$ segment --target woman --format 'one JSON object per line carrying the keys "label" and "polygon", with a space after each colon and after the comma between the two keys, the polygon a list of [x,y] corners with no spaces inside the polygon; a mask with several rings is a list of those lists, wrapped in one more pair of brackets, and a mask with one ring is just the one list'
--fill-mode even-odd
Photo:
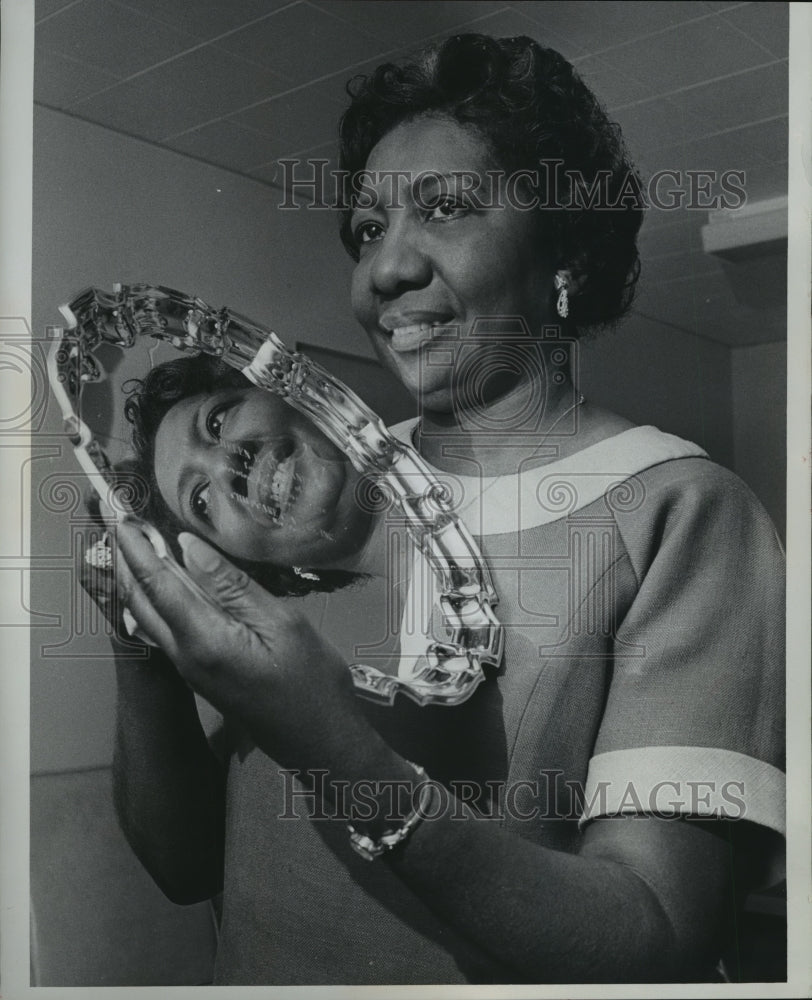
{"label": "woman", "polygon": [[[465,36],[445,41],[402,69],[386,65],[358,86],[342,125],[342,163],[357,181],[341,233],[357,263],[352,282],[353,307],[381,358],[419,398],[421,419],[398,429],[447,478],[459,511],[480,541],[494,575],[506,637],[504,667],[459,708],[420,708],[403,699],[386,709],[355,698],[343,658],[290,603],[273,599],[222,555],[226,517],[248,513],[194,452],[174,470],[171,443],[194,433],[200,401],[171,409],[158,428],[151,457],[162,498],[188,531],[180,536],[186,566],[225,610],[219,617],[181,589],[130,525],[119,530],[128,605],[144,630],[175,663],[122,675],[117,768],[120,809],[134,846],[160,881],[181,886],[179,898],[202,898],[224,884],[224,908],[216,978],[227,983],[398,983],[708,980],[724,946],[736,891],[762,878],[781,819],[780,553],[766,517],[738,479],[709,463],[700,449],[591,406],[572,385],[568,350],[580,328],[614,323],[628,306],[636,275],[639,213],[622,144],[595,100],[561,57],[530,42]],[[337,532],[338,548],[308,552],[307,572],[386,573],[397,606],[387,636],[370,636],[366,648],[406,656],[426,638],[397,630],[411,599],[433,604],[418,574],[389,563],[380,517]],[[218,707],[231,728],[227,786],[202,737],[187,683]],[[359,631],[381,586],[368,583],[335,598]],[[574,194],[580,178],[589,187],[600,177],[613,207],[585,207]],[[184,465],[193,465],[189,496],[204,497],[208,523],[183,515]],[[556,191],[539,162],[564,161]]]}

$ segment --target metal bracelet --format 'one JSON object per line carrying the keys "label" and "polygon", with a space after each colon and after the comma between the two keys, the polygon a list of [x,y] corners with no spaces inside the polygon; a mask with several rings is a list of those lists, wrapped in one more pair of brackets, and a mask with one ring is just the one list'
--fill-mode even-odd
{"label": "metal bracelet", "polygon": [[[358,831],[352,823],[347,824],[351,845],[356,852],[366,860],[371,861],[393,849],[406,840],[421,821],[425,818],[430,801],[433,796],[433,785],[428,779],[420,785],[420,800],[399,827],[383,834],[376,840]],[[419,765],[407,760],[420,779],[427,779],[426,771]]]}
{"label": "metal bracelet", "polygon": [[353,466],[387,492],[402,513],[409,534],[430,565],[437,580],[441,609],[452,634],[443,642],[431,642],[408,678],[391,676],[365,664],[349,666],[358,692],[372,700],[390,705],[399,691],[421,704],[456,705],[467,699],[484,678],[483,667],[498,668],[503,653],[503,630],[494,612],[498,599],[487,567],[474,539],[446,500],[444,486],[417,452],[394,437],[379,418],[353,391],[320,365],[300,353],[289,350],[273,332],[226,308],[215,310],[199,299],[168,288],[142,285],[115,285],[112,294],[90,287],[61,308],[69,329],[56,332],[48,363],[50,381],[80,463],[101,495],[116,487],[116,475],[103,450],[76,412],[83,384],[102,380],[105,371],[93,351],[104,343],[127,349],[145,335],[164,340],[183,352],[212,354],[240,371],[255,385],[277,394],[306,415],[348,457]]}

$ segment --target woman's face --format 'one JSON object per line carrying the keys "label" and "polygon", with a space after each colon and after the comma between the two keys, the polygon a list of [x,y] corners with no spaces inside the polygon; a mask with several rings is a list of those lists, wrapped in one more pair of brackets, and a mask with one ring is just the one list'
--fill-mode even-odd
{"label": "woman's face", "polygon": [[354,496],[358,475],[345,457],[310,421],[278,397],[252,386],[224,388],[209,394],[189,397],[172,406],[160,424],[155,439],[155,475],[160,492],[173,514],[189,528],[232,556],[275,565],[332,568],[341,564],[341,560],[361,548],[369,529],[369,515],[360,508]]}
{"label": "woman's face", "polygon": [[[492,377],[479,377],[481,391],[498,397],[522,379],[500,363],[500,324],[511,330],[510,318],[522,317],[532,333],[538,334],[545,323],[556,321],[550,310],[554,275],[553,248],[547,243],[539,211],[524,210],[516,204],[489,205],[491,179],[487,172],[499,169],[482,137],[475,131],[444,117],[425,117],[398,125],[375,146],[366,165],[378,197],[373,208],[357,207],[350,222],[361,254],[352,279],[352,301],[355,314],[369,335],[381,360],[421,401],[424,410],[451,411],[463,344],[467,369],[484,372],[490,357]],[[474,321],[487,317],[491,337],[471,339]],[[482,187],[463,193],[458,177],[482,178]],[[442,345],[442,351],[432,350],[429,363],[425,344]],[[480,353],[476,365],[472,364],[471,350]],[[520,196],[527,200],[528,192],[520,187]],[[424,175],[418,187],[413,182]]]}

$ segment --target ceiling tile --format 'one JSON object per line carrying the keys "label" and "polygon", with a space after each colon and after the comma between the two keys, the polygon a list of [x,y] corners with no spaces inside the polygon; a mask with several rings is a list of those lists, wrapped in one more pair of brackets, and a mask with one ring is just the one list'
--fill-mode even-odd
{"label": "ceiling tile", "polygon": [[185,32],[199,40],[210,41],[227,32],[269,15],[279,8],[290,4],[290,0],[193,0],[120,0],[125,4],[157,21]]}
{"label": "ceiling tile", "polygon": [[584,81],[606,107],[611,108],[644,99],[648,94],[647,89],[639,82],[630,78],[620,70],[609,67],[600,56],[588,56],[575,62],[575,67]]}
{"label": "ceiling tile", "polygon": [[650,94],[665,95],[676,89],[693,85],[771,61],[770,56],[763,48],[737,30],[720,16],[712,16],[659,33],[642,41],[619,46],[603,54],[604,61],[611,67],[627,73],[647,87]]}
{"label": "ceiling tile", "polygon": [[476,31],[494,37],[504,37],[527,36],[533,38],[542,45],[556,50],[566,58],[571,60],[577,57],[584,57],[588,51],[568,35],[560,34],[555,27],[525,15],[524,10],[525,5],[521,4],[518,8],[514,7],[478,20],[475,27]]}
{"label": "ceiling tile", "polygon": [[245,129],[225,120],[208,125],[169,140],[165,143],[168,147],[218,165],[242,172],[255,165],[264,163],[278,154],[278,141],[269,136]]}
{"label": "ceiling tile", "polygon": [[709,126],[705,131],[715,132],[745,124],[786,114],[788,106],[788,80],[787,63],[782,61],[671,95],[670,100],[683,110],[702,118]]}
{"label": "ceiling tile", "polygon": [[652,33],[708,14],[708,10],[702,2],[670,2],[646,3],[603,0],[584,0],[574,3],[563,0],[526,0],[514,6],[545,28],[576,43],[581,49],[591,53],[599,52]]}
{"label": "ceiling tile", "polygon": [[757,125],[706,137],[692,139],[676,145],[647,153],[644,159],[648,174],[661,170],[697,170],[721,172],[729,170],[747,170],[766,161],[761,151],[769,152],[768,143],[776,129],[771,129],[761,132]]}
{"label": "ceiling tile", "polygon": [[283,172],[276,158],[268,163],[252,169],[249,175],[254,179],[272,185],[278,188],[283,186],[282,182]]}
{"label": "ceiling tile", "polygon": [[279,92],[284,86],[276,75],[258,67],[249,65],[213,46],[205,46],[154,69],[133,80],[124,82],[75,106],[76,112],[89,119],[123,131],[157,141],[204,124],[237,111]]}
{"label": "ceiling tile", "polygon": [[705,6],[716,12],[731,9],[746,5],[742,2],[738,2],[738,0],[704,0]]}
{"label": "ceiling tile", "polygon": [[291,153],[329,142],[337,142],[339,118],[343,110],[343,105],[324,99],[317,91],[318,87],[306,87],[299,90],[277,97],[232,116],[229,120],[271,136]]}
{"label": "ceiling tile", "polygon": [[[623,135],[633,159],[648,159],[651,151],[685,142],[697,134],[702,124],[701,119],[675,105],[670,98],[659,97],[615,110],[613,114],[622,129]],[[709,131],[706,127],[701,131]]]}
{"label": "ceiling tile", "polygon": [[70,5],[74,5],[83,1],[81,0],[36,0],[35,5],[35,20],[37,24],[47,18],[52,16],[59,11]]}
{"label": "ceiling tile", "polygon": [[770,2],[758,2],[745,4],[728,11],[723,11],[724,18],[779,58],[788,57],[789,35],[789,4],[782,2]]}
{"label": "ceiling tile", "polygon": [[776,164],[786,163],[788,156],[789,133],[787,116],[757,123],[743,127],[734,133],[741,141],[755,150],[761,161]]}
{"label": "ceiling tile", "polygon": [[34,99],[38,102],[55,108],[66,109],[73,103],[98,92],[116,83],[117,78],[102,70],[66,57],[58,53],[39,50],[36,54],[34,66]]}
{"label": "ceiling tile", "polygon": [[450,31],[473,20],[506,8],[506,3],[487,0],[462,0],[428,3],[423,0],[400,0],[396,3],[371,3],[366,0],[312,0],[314,5],[344,20],[355,27],[385,43],[387,48],[396,47],[411,47],[423,39]]}
{"label": "ceiling tile", "polygon": [[123,78],[170,58],[190,48],[196,42],[187,35],[162,26],[127,8],[121,7],[109,0],[87,0],[66,9],[37,27],[37,44],[43,50],[54,51],[104,70],[119,78]]}
{"label": "ceiling tile", "polygon": [[[323,197],[328,204],[333,204],[337,199],[338,193],[336,184],[333,179],[331,172],[338,169],[337,151],[335,143],[329,143],[300,152],[299,157],[303,162],[293,168],[280,166],[279,159],[287,155],[282,153],[267,163],[260,165],[248,171],[251,177],[279,187],[289,186],[291,181],[303,181],[309,183],[317,178],[324,181]],[[323,167],[314,161],[327,161]]]}
{"label": "ceiling tile", "polygon": [[223,48],[249,61],[275,71],[294,84],[299,84],[334,73],[344,67],[366,59],[378,48],[384,48],[378,40],[372,38],[350,24],[307,4],[299,3],[281,10],[254,25],[225,37],[220,44]]}

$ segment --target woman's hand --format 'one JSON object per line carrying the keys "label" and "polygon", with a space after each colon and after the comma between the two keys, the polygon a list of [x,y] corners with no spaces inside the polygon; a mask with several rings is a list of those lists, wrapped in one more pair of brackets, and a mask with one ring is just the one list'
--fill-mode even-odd
{"label": "woman's hand", "polygon": [[110,511],[101,502],[97,494],[94,492],[85,497],[85,508],[93,523],[83,534],[80,560],[77,565],[77,575],[79,583],[96,605],[103,616],[114,629],[121,628],[121,603],[118,599],[111,536],[115,521]]}
{"label": "woman's hand", "polygon": [[179,536],[188,573],[215,602],[212,606],[184,582],[157,555],[139,528],[125,521],[117,531],[125,601],[144,633],[165,650],[186,682],[224,714],[235,716],[250,731],[256,743],[280,763],[304,769],[330,767],[333,760],[339,760],[347,745],[374,733],[360,710],[346,663],[337,651],[319,635],[294,602],[273,597],[201,539],[187,533]]}

